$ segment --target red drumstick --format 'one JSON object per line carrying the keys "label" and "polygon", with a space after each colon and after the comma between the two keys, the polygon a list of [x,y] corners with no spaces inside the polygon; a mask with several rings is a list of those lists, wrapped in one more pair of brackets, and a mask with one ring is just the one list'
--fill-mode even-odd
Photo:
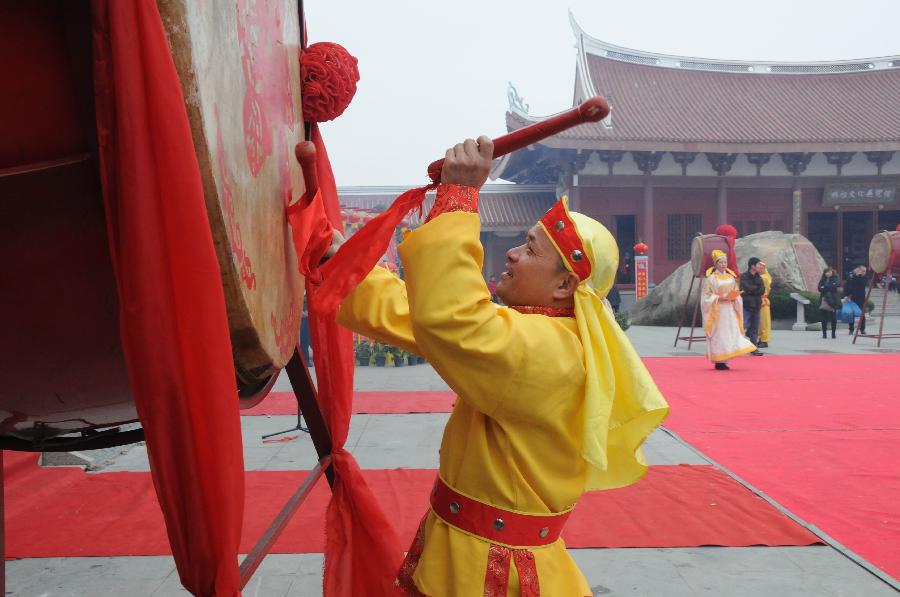
{"label": "red drumstick", "polygon": [[307,202],[311,201],[318,190],[318,184],[316,166],[316,149],[314,143],[307,141],[302,141],[295,146],[295,154],[296,158],[300,164],[306,188],[305,194]]}
{"label": "red drumstick", "polygon": [[[493,157],[496,158],[514,151],[578,125],[589,122],[598,122],[609,114],[610,109],[606,100],[601,97],[593,97],[578,106],[556,116],[523,128],[495,139]],[[428,166],[428,174],[432,181],[439,182],[444,159],[439,159]]]}

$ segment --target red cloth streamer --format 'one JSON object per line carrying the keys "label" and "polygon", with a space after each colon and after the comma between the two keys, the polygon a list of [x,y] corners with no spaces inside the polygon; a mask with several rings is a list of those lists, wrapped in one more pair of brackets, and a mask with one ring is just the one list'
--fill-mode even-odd
{"label": "red cloth streamer", "polygon": [[316,292],[311,294],[308,300],[311,313],[316,312],[323,316],[333,317],[336,313],[341,301],[365,278],[388,248],[399,223],[414,209],[421,209],[427,192],[436,188],[439,183],[432,183],[425,186],[409,190],[399,196],[389,208],[371,220],[344,243],[335,256],[320,268],[321,276]]}
{"label": "red cloth streamer", "polygon": [[92,0],[95,94],[102,181],[112,257],[121,304],[121,335],[137,410],[146,435],[153,480],[182,584],[195,596],[240,596],[240,582],[237,563],[244,501],[244,485],[240,422],[221,276],[208,223],[201,180],[182,93],[156,3],[152,0]]}
{"label": "red cloth streamer", "polygon": [[[342,230],[336,185],[321,135],[314,124],[312,138],[316,146],[319,191],[311,202],[304,198],[287,210],[300,263],[300,271],[306,277],[310,327],[317,364],[318,399],[333,445],[334,482],[326,516],[326,539],[324,593],[327,597],[349,597],[368,594],[389,595],[395,591],[393,581],[403,559],[402,543],[365,481],[353,456],[343,448],[347,438],[352,410],[354,356],[351,332],[337,324],[335,318],[336,307],[344,297],[372,268],[389,241],[370,233],[368,242],[381,247],[380,252],[368,246],[357,253],[353,247],[328,261],[330,273],[326,275],[317,266],[331,242],[331,229]],[[314,309],[326,288],[334,309],[327,312]],[[342,284],[328,284],[329,280],[340,280]],[[375,228],[383,234],[387,228]]]}

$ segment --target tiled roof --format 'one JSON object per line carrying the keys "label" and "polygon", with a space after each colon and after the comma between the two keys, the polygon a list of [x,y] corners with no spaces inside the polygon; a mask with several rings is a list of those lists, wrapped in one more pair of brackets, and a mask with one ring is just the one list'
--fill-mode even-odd
{"label": "tiled roof", "polygon": [[[536,222],[550,207],[556,199],[554,186],[541,185],[524,185],[490,184],[482,187],[479,203],[479,213],[481,217],[483,231],[526,230]],[[407,188],[366,187],[338,188],[339,199],[342,206],[369,209],[387,206]],[[423,214],[427,214],[434,200],[433,193],[426,200]],[[415,213],[410,218],[412,226],[418,225],[420,221]]]}
{"label": "tiled roof", "polygon": [[[610,122],[579,126],[543,142],[552,147],[628,149],[649,149],[694,151],[739,150],[778,151],[780,146],[810,145],[808,151],[900,149],[900,61],[892,58],[830,63],[762,63],[706,61],[617,48],[579,34],[579,49],[579,87],[608,98],[612,109]],[[539,120],[514,109],[507,113],[507,124],[510,131]]]}

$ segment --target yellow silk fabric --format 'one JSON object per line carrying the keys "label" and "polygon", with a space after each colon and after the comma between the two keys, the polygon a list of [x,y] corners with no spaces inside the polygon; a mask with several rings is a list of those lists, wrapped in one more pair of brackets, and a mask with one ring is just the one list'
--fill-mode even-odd
{"label": "yellow silk fabric", "polygon": [[760,312],[759,333],[759,341],[768,343],[771,339],[771,309],[769,297],[772,286],[772,275],[767,271],[760,275],[764,283],[765,291]]}
{"label": "yellow silk fabric", "polygon": [[[649,373],[619,325],[606,298],[614,282],[618,264],[618,246],[612,235],[601,223],[582,214],[568,211],[567,198],[562,198],[566,211],[574,223],[591,266],[591,277],[581,282],[575,293],[575,317],[583,350],[586,375],[584,399],[582,458],[590,464],[585,484],[585,491],[622,487],[635,482],[646,472],[646,464],[640,447],[646,438],[668,415],[668,406]],[[561,253],[568,268],[568,262]]]}

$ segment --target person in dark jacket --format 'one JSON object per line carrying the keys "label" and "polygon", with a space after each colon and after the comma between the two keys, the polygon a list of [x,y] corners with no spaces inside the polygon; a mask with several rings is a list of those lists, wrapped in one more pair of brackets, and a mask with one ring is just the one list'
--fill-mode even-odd
{"label": "person in dark jacket", "polygon": [[818,290],[821,296],[820,305],[823,338],[827,338],[827,329],[829,321],[831,325],[831,337],[836,339],[837,312],[841,307],[839,279],[836,270],[831,267],[827,267],[823,272],[818,285]]}
{"label": "person in dark jacket", "polygon": [[[865,325],[865,306],[866,292],[868,283],[867,270],[866,265],[859,265],[850,273],[844,285],[844,295],[854,302],[859,306],[861,313],[859,320],[859,333],[866,336]],[[854,323],[852,320],[849,325],[849,332],[852,336],[854,332]]]}
{"label": "person in dark jacket", "polygon": [[[740,289],[742,293],[743,305],[743,321],[746,335],[753,344],[758,344],[758,336],[760,316],[760,311],[762,304],[762,298],[765,293],[765,287],[764,282],[758,272],[758,266],[760,259],[753,257],[748,260],[748,270],[740,275]],[[749,354],[760,356],[764,353],[756,350]]]}
{"label": "person in dark jacket", "polygon": [[620,293],[616,285],[613,285],[608,294],[607,298],[614,312],[618,314],[621,302],[621,298]]}

